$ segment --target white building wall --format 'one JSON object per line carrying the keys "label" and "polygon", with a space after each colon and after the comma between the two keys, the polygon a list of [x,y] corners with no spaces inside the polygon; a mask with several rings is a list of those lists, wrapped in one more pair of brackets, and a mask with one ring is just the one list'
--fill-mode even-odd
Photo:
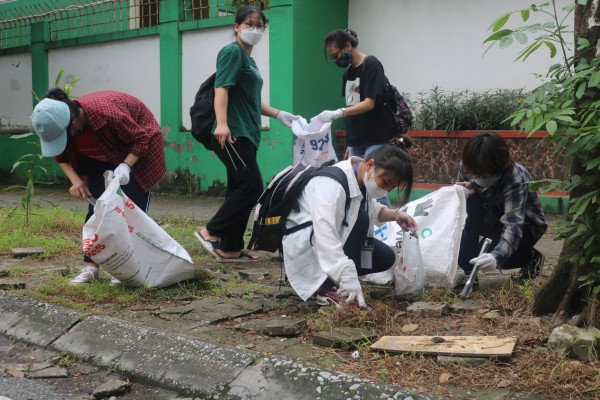
{"label": "white building wall", "polygon": [[[191,125],[189,110],[193,103],[197,90],[206,79],[215,72],[217,56],[222,47],[234,41],[233,26],[225,26],[184,32],[182,38],[182,116],[183,126],[189,129]],[[269,29],[267,28],[259,44],[254,46],[251,56],[255,61],[263,79],[262,101],[269,104]],[[263,117],[262,122],[263,127],[269,127],[269,118]]]}
{"label": "white building wall", "polygon": [[63,77],[69,82],[69,76],[82,78],[74,85],[73,95],[78,96],[101,90],[114,90],[128,93],[139,98],[149,107],[156,119],[160,122],[160,72],[159,41],[158,36],[152,36],[99,44],[53,50],[49,52],[49,87],[53,87],[56,77],[61,69],[65,69]]}
{"label": "white building wall", "polygon": [[[557,63],[561,59],[549,59],[549,52],[545,47],[524,62],[514,60],[523,46],[515,44],[506,49],[493,48],[484,55],[487,45],[482,45],[483,41],[492,33],[489,28],[492,22],[506,12],[526,8],[532,3],[520,0],[349,0],[349,27],[357,32],[359,40],[358,48],[365,53],[374,55],[379,58],[389,79],[402,92],[410,94],[410,98],[415,99],[419,93],[437,86],[446,91],[450,91],[522,88],[531,89],[539,84],[533,73],[545,73],[551,65]],[[522,21],[519,15],[514,15],[506,26],[511,27],[521,26]],[[545,22],[547,18],[532,13],[528,23]],[[570,1],[558,0],[560,10]],[[566,23],[573,26],[572,14]]]}
{"label": "white building wall", "polygon": [[0,71],[2,71],[0,82],[0,125],[3,129],[20,128],[29,128],[31,125],[30,116],[33,108],[32,101],[32,89],[31,76],[32,72],[31,55],[28,53],[0,57]]}

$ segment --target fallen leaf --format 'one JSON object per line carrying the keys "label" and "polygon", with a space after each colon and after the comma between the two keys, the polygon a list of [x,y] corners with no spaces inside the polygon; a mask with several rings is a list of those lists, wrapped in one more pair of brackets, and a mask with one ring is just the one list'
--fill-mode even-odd
{"label": "fallen leaf", "polygon": [[415,324],[405,324],[401,329],[401,331],[405,333],[409,333],[414,331],[418,329],[419,325]]}
{"label": "fallen leaf", "polygon": [[452,376],[450,373],[442,373],[439,378],[439,382],[440,384],[444,384],[448,383],[448,382]]}
{"label": "fallen leaf", "polygon": [[512,384],[512,380],[501,380],[497,385],[498,388],[504,388],[508,387]]}

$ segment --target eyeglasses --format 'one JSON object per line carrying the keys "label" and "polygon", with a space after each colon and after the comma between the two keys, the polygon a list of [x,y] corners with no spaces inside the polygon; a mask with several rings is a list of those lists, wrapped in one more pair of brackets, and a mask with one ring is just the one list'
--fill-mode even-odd
{"label": "eyeglasses", "polygon": [[266,27],[266,25],[260,24],[256,25],[251,22],[243,22],[243,24],[251,29],[255,28],[259,30],[260,31],[265,31]]}
{"label": "eyeglasses", "polygon": [[339,59],[339,57],[341,53],[343,50],[344,49],[339,49],[335,54],[335,55],[330,54],[330,60],[334,61]]}

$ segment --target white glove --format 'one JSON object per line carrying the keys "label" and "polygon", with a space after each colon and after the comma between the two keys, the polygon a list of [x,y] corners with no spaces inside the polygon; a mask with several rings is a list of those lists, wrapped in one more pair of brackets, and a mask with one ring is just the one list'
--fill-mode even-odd
{"label": "white glove", "polygon": [[293,121],[299,118],[299,116],[298,115],[294,115],[288,112],[281,110],[277,113],[276,119],[279,121],[285,126],[287,127],[291,127]]}
{"label": "white glove", "polygon": [[320,113],[317,117],[321,119],[324,122],[330,122],[340,118],[344,115],[342,109],[338,109],[336,110],[326,110]]}
{"label": "white glove", "polygon": [[131,169],[129,165],[125,163],[120,163],[118,167],[114,169],[114,176],[119,178],[119,185],[123,186],[128,184],[130,180],[130,173]]}
{"label": "white glove", "polygon": [[479,271],[491,271],[495,270],[497,266],[497,262],[494,256],[490,253],[485,253],[470,260],[469,263],[479,267]]}
{"label": "white glove", "polygon": [[340,296],[347,297],[346,303],[350,303],[354,301],[358,301],[360,307],[366,307],[366,305],[359,280],[356,278],[346,278],[341,281],[338,288],[337,292]]}

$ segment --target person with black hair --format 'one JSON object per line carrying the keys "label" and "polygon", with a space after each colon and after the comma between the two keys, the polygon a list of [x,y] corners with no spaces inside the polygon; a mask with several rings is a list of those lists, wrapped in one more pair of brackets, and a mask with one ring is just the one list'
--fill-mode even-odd
{"label": "person with black hair", "polygon": [[[100,197],[105,189],[103,173],[109,170],[117,177],[123,190],[140,209],[147,212],[150,198],[150,190],[162,179],[166,172],[166,168],[162,136],[159,124],[145,104],[137,98],[125,93],[113,91],[101,91],[87,94],[72,101],[61,88],[52,88],[35,107],[32,116],[32,125],[40,140],[43,155],[53,157],[71,183],[69,191],[72,196],[83,200]],[[99,277],[99,266],[90,258],[84,255],[84,267],[80,274],[72,280],[71,284],[91,283]],[[89,205],[85,222],[94,214],[93,206]],[[112,277],[111,282],[118,285],[119,281]]]}
{"label": "person with black hair", "polygon": [[[468,188],[467,207],[467,218],[461,241],[458,263],[466,275],[470,274],[474,266],[478,265],[481,270],[507,269],[520,268],[520,274],[513,278],[519,282],[537,277],[543,268],[544,255],[534,247],[548,227],[537,193],[529,191],[529,184],[532,180],[530,173],[520,164],[513,161],[506,141],[495,132],[485,131],[469,139],[463,149],[457,180],[457,184]],[[485,237],[492,239],[491,251],[478,256]],[[466,276],[457,283],[457,288],[462,288],[466,282]]]}
{"label": "person with black hair", "polygon": [[403,203],[410,197],[413,180],[413,171],[410,157],[404,149],[410,145],[408,138],[394,138],[393,143],[382,146],[361,158],[353,156],[334,165],[344,171],[348,181],[350,201],[346,210],[346,192],[342,184],[330,177],[320,176],[311,179],[303,190],[298,200],[298,207],[289,214],[286,224],[288,230],[312,220],[313,225],[283,236],[283,257],[287,278],[298,295],[305,301],[316,293],[318,304],[339,306],[344,302],[357,302],[361,306],[366,306],[358,276],[384,271],[393,266],[396,256],[392,248],[373,237],[373,226],[389,221],[396,221],[403,229],[416,231],[418,225],[411,216],[399,210],[384,206],[376,200],[395,188],[403,188]]}
{"label": "person with black hair", "polygon": [[235,41],[221,49],[217,59],[214,106],[216,117],[212,147],[215,153],[227,168],[227,191],[225,199],[218,211],[205,226],[196,235],[208,252],[221,261],[237,262],[257,260],[244,250],[244,236],[249,216],[263,189],[263,183],[256,156],[261,136],[261,115],[275,118],[288,128],[298,116],[272,107],[261,101],[261,90],[263,82],[255,62],[250,56],[254,46],[258,44],[267,26],[267,20],[263,12],[255,6],[243,6],[237,11],[234,25]]}
{"label": "person with black hair", "polygon": [[[325,110],[318,115],[325,123],[345,116],[346,124],[346,157],[351,156],[362,157],[388,142],[392,138],[396,136],[397,132],[392,114],[384,109],[381,99],[388,83],[382,64],[375,56],[366,55],[357,48],[359,42],[356,32],[350,29],[335,29],[326,36],[324,42],[324,49],[325,57],[331,59],[338,66],[345,69],[343,76],[342,94],[345,99],[345,107],[334,110]],[[385,197],[380,199],[385,205],[390,206],[389,198]]]}

